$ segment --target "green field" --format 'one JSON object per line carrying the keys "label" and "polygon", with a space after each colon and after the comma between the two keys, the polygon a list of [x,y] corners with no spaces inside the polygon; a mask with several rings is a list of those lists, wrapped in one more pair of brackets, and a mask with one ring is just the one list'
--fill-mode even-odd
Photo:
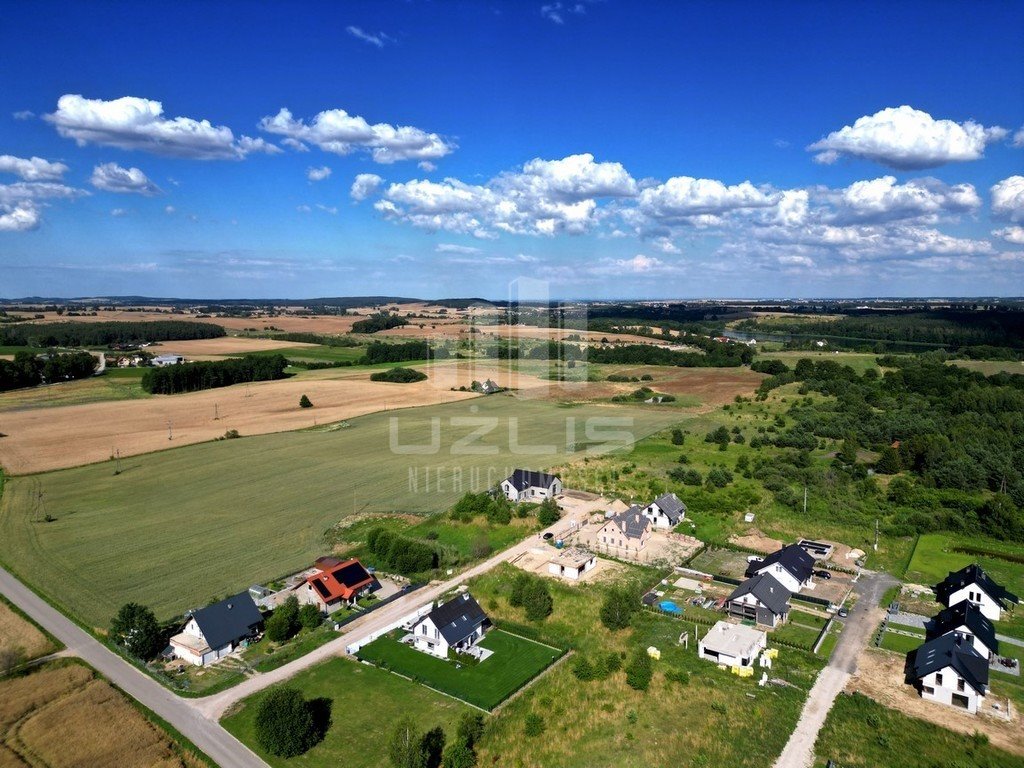
{"label": "green field", "polygon": [[[398,512],[427,515],[448,509],[463,492],[494,486],[516,466],[544,468],[571,458],[567,442],[579,448],[588,418],[632,418],[631,431],[638,439],[679,419],[673,411],[645,408],[594,406],[562,407],[551,403],[502,397],[375,414],[348,421],[348,428],[272,434],[189,446],[122,460],[120,476],[106,463],[9,480],[0,505],[0,561],[69,614],[92,626],[105,627],[120,605],[131,600],[150,605],[161,618],[170,618],[211,599],[300,570],[324,551],[324,534],[342,519],[355,513]],[[472,434],[478,424],[453,424],[451,418],[487,419],[495,428],[475,445],[460,448],[455,442]],[[441,434],[437,453],[398,453],[390,450],[391,425],[399,447],[421,450],[431,444],[434,423]],[[46,512],[56,520],[43,522],[38,499],[42,491]],[[545,445],[553,445],[554,453],[523,452]],[[576,438],[566,438],[569,423],[576,426]],[[517,449],[511,449],[511,431],[517,432]],[[624,424],[603,429],[624,430]]]}
{"label": "green field", "polygon": [[147,398],[152,396],[141,389],[142,369],[110,369],[103,375],[79,380],[8,391],[0,394],[0,412],[30,408],[76,405],[103,401]]}
{"label": "green field", "polygon": [[950,364],[971,370],[980,372],[987,377],[998,373],[1008,373],[1024,375],[1024,362],[1018,361],[996,361],[974,360],[953,360]]}
{"label": "green field", "polygon": [[401,643],[392,636],[381,637],[361,649],[358,654],[359,658],[391,670],[486,710],[491,710],[553,663],[563,653],[550,647],[495,629],[489,632],[479,645],[484,648],[493,651],[493,655],[479,664],[456,668],[453,662],[440,659]]}
{"label": "green field", "polygon": [[878,369],[876,359],[879,355],[872,353],[864,353],[825,351],[779,351],[759,353],[758,359],[780,359],[792,368],[802,358],[807,358],[816,361],[827,359],[842,365],[850,366],[859,373],[869,369]]}
{"label": "green field", "polygon": [[361,346],[346,347],[336,346],[318,345],[314,346],[291,347],[287,346],[269,350],[253,351],[221,356],[223,357],[260,356],[264,357],[280,354],[289,359],[297,360],[323,362],[354,361],[365,355],[365,347]]}
{"label": "green field", "polygon": [[470,710],[461,703],[385,671],[336,657],[301,673],[288,681],[287,686],[299,688],[309,698],[327,698],[332,702],[331,712],[333,724],[324,740],[302,756],[286,759],[275,757],[261,750],[254,740],[254,721],[260,693],[247,700],[221,721],[223,726],[259,754],[262,759],[275,768],[286,766],[304,768],[344,766],[348,768],[377,768],[388,765],[386,749],[394,724],[402,717],[410,717],[422,732],[441,724],[451,737],[460,714]]}
{"label": "green field", "polygon": [[814,766],[824,766],[829,758],[845,768],[878,768],[885,766],[904,768],[934,768],[941,766],[964,768],[1024,768],[1024,759],[988,745],[987,740],[970,737],[902,714],[859,694],[843,694],[837,698],[818,737],[815,747],[817,758]]}

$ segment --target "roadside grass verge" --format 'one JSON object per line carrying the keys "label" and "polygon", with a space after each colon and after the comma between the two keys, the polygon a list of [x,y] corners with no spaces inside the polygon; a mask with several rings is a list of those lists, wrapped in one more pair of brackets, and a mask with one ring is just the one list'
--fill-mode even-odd
{"label": "roadside grass verge", "polygon": [[490,711],[542,672],[564,653],[533,641],[518,637],[498,629],[492,629],[480,643],[481,647],[493,651],[493,655],[478,664],[457,666],[452,661],[440,659],[401,643],[394,634],[379,638],[361,649],[358,654],[359,658],[407,677],[481,708]]}

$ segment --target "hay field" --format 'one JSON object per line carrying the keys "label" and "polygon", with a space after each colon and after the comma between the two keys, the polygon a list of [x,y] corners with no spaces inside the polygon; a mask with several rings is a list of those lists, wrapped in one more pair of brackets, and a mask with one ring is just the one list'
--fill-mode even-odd
{"label": "hay field", "polygon": [[[322,553],[324,532],[348,515],[363,512],[431,513],[447,509],[463,492],[493,486],[518,465],[538,469],[564,463],[588,448],[586,429],[590,419],[630,419],[631,423],[596,425],[604,431],[630,431],[636,440],[680,421],[679,410],[603,405],[563,406],[555,403],[496,395],[462,402],[363,416],[348,425],[211,442],[122,460],[122,473],[115,476],[110,462],[8,480],[0,505],[0,561],[68,612],[95,627],[105,627],[119,606],[130,599],[150,605],[160,617],[171,617],[210,599],[299,570]],[[481,423],[494,429],[472,444],[462,443]],[[57,519],[43,523],[46,513]]]}
{"label": "hay field", "polygon": [[25,675],[0,682],[0,765],[11,766],[43,765],[53,768],[199,768],[206,764],[195,755],[182,749],[164,731],[153,724],[120,693],[83,664],[47,664]]}
{"label": "hay field", "polygon": [[32,622],[17,612],[4,600],[0,597],[0,651],[17,648],[21,650],[29,660],[49,654],[57,650],[55,643]]}
{"label": "hay field", "polygon": [[[152,396],[140,388],[141,371],[137,369],[108,369],[108,373],[96,377],[8,391],[0,393],[0,414],[34,408],[48,408],[108,401],[117,401],[133,399],[146,399]],[[125,370],[132,371],[138,375],[121,376]],[[2,442],[0,442],[0,465],[2,465]],[[5,431],[0,424],[0,432]]]}
{"label": "hay field", "polygon": [[[177,395],[161,395],[140,399],[100,402],[56,408],[17,410],[4,414],[2,430],[7,436],[0,439],[0,464],[9,474],[25,474],[109,460],[116,449],[122,457],[214,440],[232,429],[250,435],[300,429],[351,418],[377,411],[448,402],[475,397],[473,393],[455,392],[427,381],[405,385],[371,382],[367,372],[340,374],[335,370],[315,372],[326,376],[301,375],[285,380],[252,383]],[[313,401],[315,408],[301,409],[297,404],[304,393]],[[169,420],[173,439],[168,440]]]}
{"label": "hay field", "polygon": [[306,347],[317,347],[314,344],[238,336],[227,336],[222,338],[170,341],[163,342],[149,349],[156,354],[178,354],[190,359],[211,359],[216,356],[235,355],[274,350],[294,349]]}

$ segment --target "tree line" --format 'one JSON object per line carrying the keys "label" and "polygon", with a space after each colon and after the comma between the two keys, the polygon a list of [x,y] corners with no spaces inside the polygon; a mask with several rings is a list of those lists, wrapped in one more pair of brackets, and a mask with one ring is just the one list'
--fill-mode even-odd
{"label": "tree line", "polygon": [[407,325],[408,321],[404,318],[388,312],[380,312],[369,316],[365,319],[357,321],[352,325],[352,333],[371,334],[393,328]]}
{"label": "tree line", "polygon": [[91,323],[81,322],[67,322],[14,325],[0,328],[0,345],[9,346],[62,347],[90,346],[135,345],[147,342],[205,339],[222,337],[226,335],[224,328],[215,324],[184,321],[161,320],[144,322],[116,321]]}
{"label": "tree line", "polygon": [[589,353],[589,362],[603,364],[655,365],[685,367],[737,367],[750,364],[753,360],[754,354],[753,350],[745,345],[721,343],[709,340],[704,353],[673,350],[652,345],[642,344],[590,348]]}
{"label": "tree line", "polygon": [[0,392],[8,390],[64,381],[86,378],[94,373],[97,361],[93,355],[87,352],[74,352],[41,356],[25,351],[15,353],[14,361],[0,360]]}
{"label": "tree line", "polygon": [[219,361],[190,363],[147,369],[142,378],[141,385],[145,391],[155,394],[175,394],[228,386],[239,383],[281,379],[285,377],[284,370],[288,362],[282,354],[265,356],[253,355]]}

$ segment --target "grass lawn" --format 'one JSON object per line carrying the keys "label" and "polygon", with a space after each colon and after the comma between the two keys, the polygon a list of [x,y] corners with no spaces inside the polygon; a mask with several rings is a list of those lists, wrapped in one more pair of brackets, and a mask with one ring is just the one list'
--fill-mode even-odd
{"label": "grass lawn", "polygon": [[[566,448],[567,416],[581,432],[588,416],[632,419],[632,432],[638,439],[673,423],[671,411],[647,408],[587,406],[565,409],[544,401],[489,398],[466,402],[378,413],[350,420],[348,429],[278,433],[195,445],[122,459],[122,473],[115,477],[107,463],[9,479],[0,506],[0,561],[66,611],[91,626],[106,627],[119,606],[131,600],[151,606],[160,618],[169,618],[211,599],[297,571],[325,552],[325,533],[352,513],[395,512],[428,515],[448,509],[465,491],[489,488],[525,461],[539,470],[575,455]],[[495,428],[479,440],[479,450],[456,450],[453,443],[472,434],[478,422],[463,426],[452,419],[492,417]],[[441,441],[436,453],[403,453],[391,449],[392,423],[402,445],[430,445],[434,422],[440,425]],[[519,445],[552,444],[555,453],[525,457],[511,448],[513,428],[518,428]],[[34,522],[39,492],[45,493],[45,508],[56,520],[49,523]]]}
{"label": "grass lawn", "polygon": [[906,654],[920,647],[925,641],[924,635],[912,637],[905,635],[892,632],[886,632],[883,636],[881,644],[881,648],[902,654]]}
{"label": "grass lawn", "polygon": [[253,736],[256,707],[262,693],[245,700],[220,722],[225,728],[259,754],[262,759],[275,768],[334,768],[341,765],[350,768],[378,768],[388,765],[386,753],[393,726],[401,717],[410,717],[422,732],[441,724],[451,737],[460,714],[470,709],[457,701],[385,671],[343,658],[336,658],[304,671],[288,681],[286,685],[301,690],[307,698],[330,698],[333,724],[324,740],[302,756],[288,759],[276,758],[260,749]]}
{"label": "grass lawn", "polygon": [[434,657],[402,643],[391,636],[381,637],[358,651],[360,658],[414,679],[486,710],[491,710],[553,663],[562,653],[549,647],[493,628],[480,643],[482,647],[494,652],[492,656],[477,665],[467,665],[457,668],[454,663]]}
{"label": "grass lawn", "polygon": [[778,640],[799,645],[808,649],[812,648],[820,633],[820,629],[809,628],[795,625],[792,620],[779,628],[772,631],[769,635],[769,644],[773,640]]}
{"label": "grass lawn", "polygon": [[978,740],[902,714],[859,694],[842,694],[836,700],[815,745],[817,757],[816,766],[824,766],[828,759],[845,768],[877,768],[881,766],[898,766],[902,768],[934,768],[938,766],[956,766],[960,768],[1024,768],[1024,758],[1007,753]]}

